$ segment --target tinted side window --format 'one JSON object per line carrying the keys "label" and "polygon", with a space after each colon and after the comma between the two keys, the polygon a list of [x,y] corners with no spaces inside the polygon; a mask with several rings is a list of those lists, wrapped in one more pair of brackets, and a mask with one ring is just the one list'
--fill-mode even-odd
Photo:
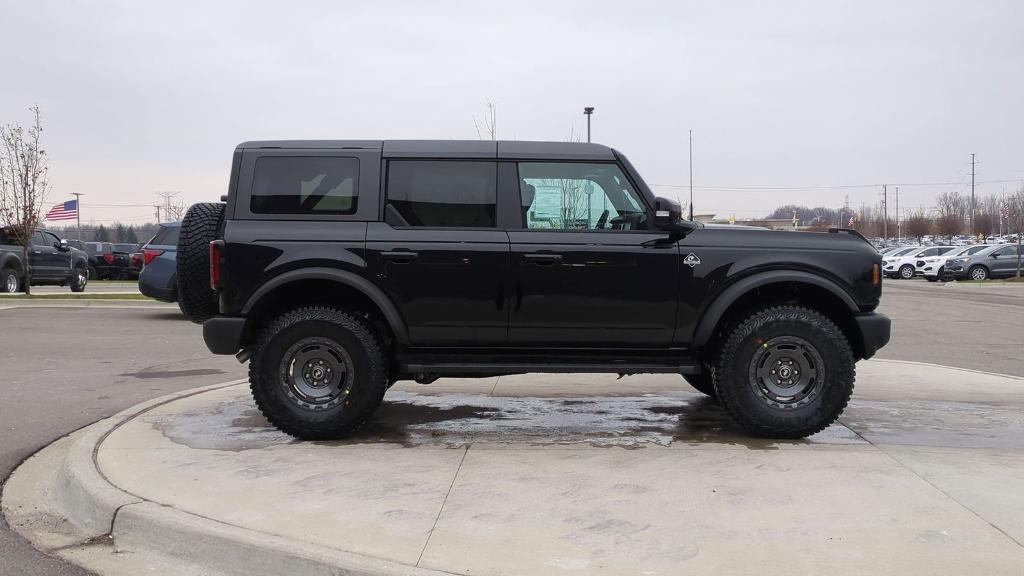
{"label": "tinted side window", "polygon": [[47,240],[41,231],[36,231],[32,236],[32,244],[39,246],[47,246],[52,244],[48,243]]}
{"label": "tinted side window", "polygon": [[353,158],[325,157],[262,157],[257,160],[254,172],[250,208],[253,213],[266,214],[353,214],[357,206],[358,159]]}
{"label": "tinted side window", "polygon": [[496,183],[497,163],[485,161],[425,161],[402,160],[389,162],[387,184],[388,220],[393,223],[415,226],[442,227],[494,227],[496,223]]}

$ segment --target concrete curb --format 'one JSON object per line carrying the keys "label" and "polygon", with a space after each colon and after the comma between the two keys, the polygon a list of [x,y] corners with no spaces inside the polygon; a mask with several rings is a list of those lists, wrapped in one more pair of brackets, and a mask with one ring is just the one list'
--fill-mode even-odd
{"label": "concrete curb", "polygon": [[255,576],[277,576],[287,573],[317,576],[449,576],[453,573],[429,570],[318,546],[222,523],[151,502],[144,502],[123,508],[117,515],[112,536],[118,551],[156,553],[219,573]]}
{"label": "concrete curb", "polygon": [[118,510],[127,505],[139,503],[143,500],[119,489],[108,481],[99,470],[95,457],[99,446],[107,436],[125,422],[160,405],[207,391],[242,383],[244,379],[208,386],[163,396],[134,406],[87,427],[82,436],[72,444],[57,474],[57,491],[56,498],[58,507],[72,523],[79,527],[90,538],[110,533]]}
{"label": "concrete curb", "polygon": [[57,504],[62,513],[89,538],[110,534],[118,551],[136,554],[150,554],[219,573],[276,576],[288,572],[314,575],[387,576],[448,576],[452,573],[435,571],[314,545],[230,525],[148,501],[120,489],[107,480],[98,466],[96,455],[102,442],[121,425],[161,405],[206,392],[240,384],[247,380],[237,380],[188,390],[160,397],[132,407],[86,428],[83,435],[72,444],[57,474]]}

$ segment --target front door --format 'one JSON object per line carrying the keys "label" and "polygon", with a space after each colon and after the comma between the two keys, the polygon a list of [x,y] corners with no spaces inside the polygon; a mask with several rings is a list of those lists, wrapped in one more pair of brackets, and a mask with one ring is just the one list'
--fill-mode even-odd
{"label": "front door", "polygon": [[993,277],[1008,277],[1016,274],[1017,266],[1017,251],[1018,247],[1015,245],[1009,245],[1000,248],[993,252],[993,258],[989,258],[990,267]]}
{"label": "front door", "polygon": [[40,280],[54,280],[60,277],[58,266],[60,262],[58,249],[54,245],[56,238],[51,234],[37,230],[33,235],[30,253],[32,260],[32,278]]}
{"label": "front door", "polygon": [[505,344],[507,328],[507,297],[509,278],[509,245],[507,232],[496,227],[496,161],[422,160],[388,160],[386,190],[385,223],[370,223],[367,233],[367,258],[374,280],[398,306],[409,331],[414,346],[491,346]]}
{"label": "front door", "polygon": [[518,162],[518,172],[522,227],[509,230],[514,283],[510,306],[509,344],[569,347],[629,346],[659,348],[670,346],[676,322],[679,247],[664,233],[653,229],[650,208],[615,163]]}

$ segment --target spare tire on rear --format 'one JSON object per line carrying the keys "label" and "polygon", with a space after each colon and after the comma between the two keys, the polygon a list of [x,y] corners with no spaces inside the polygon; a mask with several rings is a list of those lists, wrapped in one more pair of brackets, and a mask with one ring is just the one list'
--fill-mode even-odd
{"label": "spare tire on rear", "polygon": [[199,203],[191,206],[183,219],[177,248],[176,260],[179,308],[191,322],[201,323],[215,316],[219,311],[216,293],[210,287],[209,243],[218,238],[224,214],[224,203]]}

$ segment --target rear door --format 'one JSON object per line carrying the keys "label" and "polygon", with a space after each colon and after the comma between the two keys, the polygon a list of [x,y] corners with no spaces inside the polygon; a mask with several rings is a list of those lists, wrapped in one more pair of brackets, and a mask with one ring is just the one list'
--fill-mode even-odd
{"label": "rear door", "polygon": [[370,223],[367,232],[367,259],[372,278],[398,306],[408,328],[412,344],[418,346],[500,346],[506,342],[509,271],[509,244],[507,232],[497,227],[497,162],[489,159],[445,159],[395,158],[386,161],[384,222]]}
{"label": "rear door", "polygon": [[514,279],[509,330],[510,345],[547,345],[563,347],[628,346],[662,348],[670,346],[676,323],[679,258],[678,244],[669,240],[667,234],[653,229],[651,209],[615,162],[519,162],[518,167],[518,188],[520,204],[520,226],[509,231]]}

